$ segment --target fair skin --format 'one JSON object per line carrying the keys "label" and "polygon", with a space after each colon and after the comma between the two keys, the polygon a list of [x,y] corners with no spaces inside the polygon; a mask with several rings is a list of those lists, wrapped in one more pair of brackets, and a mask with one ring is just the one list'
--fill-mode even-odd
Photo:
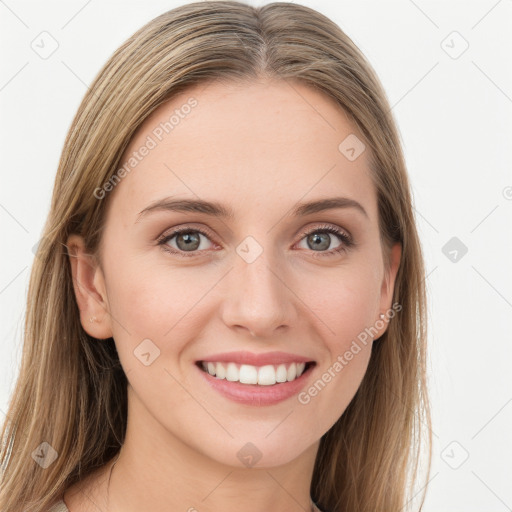
{"label": "fair skin", "polygon": [[[240,85],[215,83],[190,89],[162,105],[143,123],[121,160],[142,146],[154,129],[193,96],[199,103],[110,193],[99,265],[87,255],[81,238],[73,234],[68,241],[76,296],[84,330],[99,341],[113,337],[127,378],[129,411],[126,439],[112,475],[107,505],[107,483],[110,464],[65,492],[64,499],[71,512],[100,511],[133,512],[143,510],[279,512],[311,510],[309,492],[319,440],[344,412],[364,378],[372,348],[372,339],[307,405],[298,401],[298,393],[269,405],[242,404],[213,389],[196,363],[216,354],[243,350],[256,354],[278,351],[301,356],[314,363],[306,367],[300,391],[308,390],[361,333],[391,308],[393,288],[400,258],[400,245],[392,247],[390,268],[384,265],[378,226],[377,195],[368,170],[368,150],[351,162],[337,148],[351,132],[362,138],[359,131],[331,99],[301,84],[264,80]],[[168,197],[219,202],[234,211],[234,218],[220,218],[202,212],[154,210],[137,217],[150,203]],[[293,217],[292,211],[298,204],[336,196],[357,200],[367,214],[356,207],[335,208]],[[164,251],[156,241],[176,227],[207,229],[207,236],[194,231],[196,246],[180,234],[165,243],[169,250],[193,255],[186,258]],[[147,366],[133,352],[146,338],[161,353]],[[236,250],[249,235],[263,252],[250,263]],[[256,447],[261,458],[250,468],[236,455],[248,442]],[[346,243],[336,235],[319,229],[327,224],[349,234],[356,244],[339,253],[333,251]],[[386,322],[373,339],[380,337],[388,326]]]}

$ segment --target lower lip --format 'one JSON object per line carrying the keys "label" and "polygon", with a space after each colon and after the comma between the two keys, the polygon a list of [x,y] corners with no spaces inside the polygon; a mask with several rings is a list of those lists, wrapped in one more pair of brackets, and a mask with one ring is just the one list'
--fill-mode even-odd
{"label": "lower lip", "polygon": [[225,379],[219,379],[202,370],[198,366],[197,368],[210,386],[222,395],[231,400],[242,404],[256,406],[264,406],[276,404],[297,395],[304,386],[312,370],[315,365],[313,363],[301,376],[292,381],[267,386],[250,384],[243,384],[239,382],[232,382]]}

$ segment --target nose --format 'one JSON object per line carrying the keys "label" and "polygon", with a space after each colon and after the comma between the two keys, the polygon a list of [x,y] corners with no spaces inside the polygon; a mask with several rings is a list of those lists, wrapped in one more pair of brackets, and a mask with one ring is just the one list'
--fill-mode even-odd
{"label": "nose", "polygon": [[298,318],[296,303],[297,297],[286,280],[286,273],[265,255],[264,251],[255,260],[249,263],[236,254],[234,267],[228,275],[225,281],[225,297],[221,308],[223,322],[231,329],[238,330],[237,334],[244,332],[255,337],[272,340],[286,332],[291,328]]}

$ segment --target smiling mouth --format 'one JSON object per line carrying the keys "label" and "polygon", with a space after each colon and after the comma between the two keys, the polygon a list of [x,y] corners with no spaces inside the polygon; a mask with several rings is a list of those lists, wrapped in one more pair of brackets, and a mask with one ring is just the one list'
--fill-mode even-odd
{"label": "smiling mouth", "polygon": [[300,362],[284,363],[276,365],[271,365],[257,366],[245,364],[239,364],[232,362],[227,363],[223,362],[200,361],[196,363],[199,368],[206,373],[217,379],[243,384],[265,386],[271,386],[293,381],[297,379],[315,365],[314,361],[306,362]]}

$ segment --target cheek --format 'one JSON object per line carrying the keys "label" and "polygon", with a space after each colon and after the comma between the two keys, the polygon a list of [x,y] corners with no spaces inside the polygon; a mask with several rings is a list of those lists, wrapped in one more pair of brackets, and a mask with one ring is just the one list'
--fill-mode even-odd
{"label": "cheek", "polygon": [[181,375],[181,370],[176,367],[189,341],[198,335],[209,315],[205,308],[209,304],[207,292],[213,288],[219,277],[213,272],[198,272],[197,268],[172,268],[159,262],[151,262],[128,258],[124,260],[119,260],[109,268],[109,306],[112,318],[111,323],[113,334],[120,359],[126,373],[133,369],[148,371],[140,355],[150,353],[151,367],[166,368]]}
{"label": "cheek", "polygon": [[372,339],[369,330],[376,320],[375,311],[378,306],[379,290],[372,273],[352,270],[342,279],[336,279],[337,285],[331,284],[323,290],[327,292],[314,303],[322,324],[329,326],[321,328],[325,335],[323,339],[325,354],[316,370],[316,377],[299,396],[299,402],[309,414],[305,415],[305,424],[314,430],[318,418],[322,417],[322,428],[325,433],[344,412],[358,390],[366,372],[371,355]]}
{"label": "cheek", "polygon": [[322,325],[321,331],[325,333],[323,341],[326,354],[320,363],[315,379],[299,398],[299,402],[311,410],[324,411],[325,429],[335,423],[351,401],[364,377],[371,354],[372,343],[371,328],[378,319],[375,312],[379,310],[380,286],[376,273],[367,264],[344,269],[337,274],[335,278],[324,281],[324,286],[320,288],[318,281],[310,295],[312,309],[318,317],[317,325]]}
{"label": "cheek", "polygon": [[[210,280],[202,274],[198,277],[198,272],[190,269],[174,269],[159,262],[153,262],[149,260],[119,261],[110,269],[109,278],[109,307],[114,319],[113,328],[121,334],[129,332],[133,338],[155,337],[161,339],[170,335],[170,331],[177,329],[199,302],[206,291],[211,287]],[[115,324],[121,322],[125,330]]]}
{"label": "cheek", "polygon": [[329,333],[325,336],[332,359],[345,352],[352,341],[367,329],[374,325],[378,317],[378,310],[380,299],[380,286],[375,272],[370,269],[365,265],[348,267],[331,278],[323,280],[323,287],[317,282],[310,293],[311,306],[315,313],[325,325],[323,331]]}

